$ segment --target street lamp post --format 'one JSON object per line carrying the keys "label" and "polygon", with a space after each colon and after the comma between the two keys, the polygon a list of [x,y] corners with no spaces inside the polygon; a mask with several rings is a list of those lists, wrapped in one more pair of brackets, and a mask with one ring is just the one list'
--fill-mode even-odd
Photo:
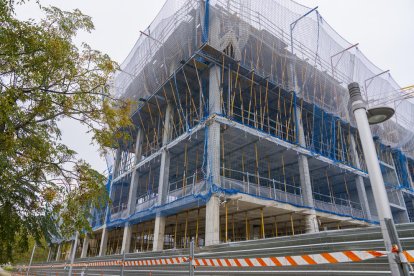
{"label": "street lamp post", "polygon": [[[382,234],[386,250],[388,253],[388,258],[392,275],[400,275],[409,276],[409,268],[405,257],[402,253],[402,249],[393,220],[389,202],[384,183],[378,159],[369,124],[367,113],[366,106],[362,98],[360,89],[358,83],[355,82],[348,85],[352,110],[355,117],[364,155],[368,170],[369,177],[372,188],[374,199],[378,214]],[[370,124],[382,122],[391,117],[393,113],[388,112],[384,112],[382,119],[377,121],[372,120]],[[375,116],[380,116],[377,112]]]}

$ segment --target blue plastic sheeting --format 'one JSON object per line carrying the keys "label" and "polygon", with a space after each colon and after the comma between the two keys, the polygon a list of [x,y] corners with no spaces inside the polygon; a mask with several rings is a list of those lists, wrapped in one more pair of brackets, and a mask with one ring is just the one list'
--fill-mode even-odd
{"label": "blue plastic sheeting", "polygon": [[[311,144],[311,149],[315,152],[322,155],[330,158],[334,160],[346,163],[352,162],[351,160],[347,160],[347,156],[349,156],[348,150],[349,150],[343,135],[336,137],[338,133],[338,124],[343,132],[345,130],[342,125],[350,125],[343,121],[338,117],[326,112],[321,108],[313,104],[313,126]],[[336,141],[339,140],[340,142]]]}
{"label": "blue plastic sheeting", "polygon": [[[209,199],[214,194],[221,194],[234,195],[239,193],[248,195],[265,200],[270,200],[291,205],[296,207],[312,209],[311,207],[280,200],[245,193],[235,189],[226,189],[212,183],[207,187],[210,187],[208,193],[191,195],[180,198],[175,201],[159,206],[154,206],[148,209],[136,213],[126,218],[113,220],[114,221],[107,221],[106,226],[108,229],[112,229],[124,226],[126,222],[133,224],[144,222],[155,218],[156,215],[167,216],[179,213],[180,211],[194,208],[204,206]],[[348,215],[315,208],[318,211],[343,217],[349,217],[356,220],[368,222],[369,223],[378,224],[378,222]],[[207,181],[207,183],[211,181]]]}
{"label": "blue plastic sheeting", "polygon": [[396,170],[399,180],[401,187],[404,188],[411,189],[408,170],[407,161],[407,157],[399,150],[393,150],[392,153]]}
{"label": "blue plastic sheeting", "polygon": [[205,9],[204,24],[204,28],[202,34],[202,43],[206,43],[208,42],[209,26],[209,0],[206,0],[205,3]]}
{"label": "blue plastic sheeting", "polygon": [[413,182],[413,186],[414,184],[414,159],[408,158],[407,156],[408,171],[409,175],[410,173],[411,179]]}
{"label": "blue plastic sheeting", "polygon": [[139,223],[145,221],[152,219],[158,214],[162,216],[167,216],[178,213],[179,211],[194,208],[205,205],[208,200],[211,196],[212,192],[208,192],[204,194],[196,194],[183,197],[178,199],[174,201],[163,205],[155,206],[139,212],[133,214],[128,217],[107,222],[106,226],[108,229],[112,229],[118,227],[124,226],[126,222],[133,224]]}
{"label": "blue plastic sheeting", "polygon": [[[93,214],[91,220],[91,226],[93,230],[95,230],[102,226],[104,221],[104,219],[102,219],[105,213],[107,208],[106,207],[102,207],[101,209],[94,208],[92,212]],[[112,180],[112,174],[110,174],[109,173],[107,182],[105,185],[106,190],[108,194],[110,193],[110,189]]]}
{"label": "blue plastic sheeting", "polygon": [[109,174],[108,179],[106,185],[106,190],[109,194],[110,190],[110,188],[112,180],[112,174],[113,173]]}

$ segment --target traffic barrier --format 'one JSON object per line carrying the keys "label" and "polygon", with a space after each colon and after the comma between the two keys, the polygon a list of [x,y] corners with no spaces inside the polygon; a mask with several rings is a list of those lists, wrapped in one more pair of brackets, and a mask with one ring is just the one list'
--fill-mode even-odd
{"label": "traffic barrier", "polygon": [[230,267],[244,267],[287,266],[312,265],[323,264],[328,264],[350,262],[357,262],[374,258],[385,256],[387,252],[381,251],[344,251],[340,252],[326,253],[292,256],[276,257],[237,258],[213,259],[196,258],[194,261],[196,266],[207,266]]}
{"label": "traffic barrier", "polygon": [[[312,254],[292,256],[274,257],[235,258],[196,258],[192,261],[194,266],[237,267],[258,267],[293,266],[327,264],[354,262],[358,262],[370,259],[387,256],[387,251],[371,251],[346,251],[326,253]],[[89,266],[93,267],[112,266],[122,266],[126,267],[141,266],[172,265],[177,264],[188,263],[191,258],[183,257],[173,257],[169,258],[136,260],[128,260],[124,261],[120,260],[77,263],[71,265],[75,267],[85,267]],[[414,262],[414,250],[411,250],[402,252],[409,263]],[[31,268],[58,267],[69,267],[71,264],[55,264],[51,265],[30,266]],[[27,265],[21,268],[26,269]]]}

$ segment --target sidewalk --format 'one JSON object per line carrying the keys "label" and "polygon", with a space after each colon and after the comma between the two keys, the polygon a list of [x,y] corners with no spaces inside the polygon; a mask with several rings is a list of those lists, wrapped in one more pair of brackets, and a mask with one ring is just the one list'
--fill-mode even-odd
{"label": "sidewalk", "polygon": [[4,268],[0,267],[0,276],[8,276],[12,275],[8,272],[2,269]]}

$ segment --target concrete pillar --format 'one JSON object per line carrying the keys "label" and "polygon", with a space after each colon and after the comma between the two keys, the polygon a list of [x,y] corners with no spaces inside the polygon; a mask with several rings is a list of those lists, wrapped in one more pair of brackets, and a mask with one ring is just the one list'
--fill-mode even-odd
{"label": "concrete pillar", "polygon": [[[371,220],[372,218],[371,212],[369,206],[368,198],[366,192],[364,181],[363,177],[358,175],[357,174],[355,181],[356,181],[356,185],[359,201],[361,205],[361,207],[364,213],[365,213],[366,219]],[[351,135],[351,150],[353,158],[354,163],[357,168],[361,168],[360,163],[359,157],[356,148],[355,138],[354,135]]]}
{"label": "concrete pillar", "polygon": [[131,225],[127,222],[126,221],[124,228],[123,238],[121,248],[121,254],[125,253],[129,253],[130,249],[131,238],[132,232],[132,225]]}
{"label": "concrete pillar", "polygon": [[[214,121],[208,126],[207,145],[207,168],[208,186],[214,184],[220,186],[221,179],[220,176],[220,124]],[[220,201],[216,194],[213,193],[206,205],[205,242],[206,246],[217,244],[220,242]],[[219,66],[214,66],[210,68],[209,81],[209,114],[211,115],[215,113],[221,114],[220,91],[220,78],[221,72]]]}
{"label": "concrete pillar", "polygon": [[47,260],[45,261],[49,262],[51,257],[52,247],[50,244],[47,258]]}
{"label": "concrete pillar", "polygon": [[87,253],[89,245],[89,236],[87,233],[84,238],[83,243],[81,255],[81,258],[85,258],[87,257]]}
{"label": "concrete pillar", "polygon": [[158,214],[157,215],[155,220],[154,231],[153,250],[154,251],[159,251],[163,250],[164,241],[165,233],[165,225],[166,219],[165,217]]}
{"label": "concrete pillar", "polygon": [[[129,191],[127,209],[127,213],[126,211],[127,217],[135,212],[136,202],[136,197],[139,177],[138,170],[134,169],[132,173],[130,186]],[[121,250],[121,254],[125,252],[125,253],[129,253],[130,249],[131,236],[132,232],[132,225],[126,222],[124,227],[124,231]],[[142,129],[138,129],[135,146],[135,155],[134,164],[136,164],[141,160],[142,152],[143,131]]]}
{"label": "concrete pillar", "polygon": [[[310,233],[319,232],[319,227],[317,219],[316,212],[314,208],[314,201],[312,188],[309,167],[308,161],[308,157],[299,153],[298,158],[299,171],[300,175],[301,191],[303,200],[303,204],[310,208],[305,216],[305,228],[306,233]],[[301,108],[297,105],[296,108],[297,132],[298,142],[302,147],[306,147],[306,143],[302,119],[301,112]],[[296,95],[300,95],[301,91],[297,83],[296,71],[293,63],[290,61],[290,74],[289,81],[290,79],[290,84],[296,94]]]}
{"label": "concrete pillar", "polygon": [[[157,204],[162,205],[166,203],[168,194],[169,184],[170,153],[165,149],[164,149],[161,156],[160,173],[159,180]],[[158,213],[157,212],[155,220],[154,230],[153,251],[159,251],[163,249],[164,242],[165,224],[165,217]],[[171,138],[172,132],[173,108],[171,104],[172,103],[168,103],[166,111],[162,141],[163,146],[167,145]]]}
{"label": "concrete pillar", "polygon": [[105,226],[102,230],[101,241],[100,245],[99,256],[104,256],[106,253],[108,237],[108,231],[106,227]]}
{"label": "concrete pillar", "polygon": [[76,253],[78,242],[79,233],[77,232],[74,239],[71,244],[70,259],[70,264],[71,264],[69,268],[68,275],[68,276],[72,276],[72,274],[73,266],[76,254]]}
{"label": "concrete pillar", "polygon": [[59,261],[60,256],[61,252],[61,244],[58,244],[56,258],[56,259],[54,260]]}
{"label": "concrete pillar", "polygon": [[[304,205],[310,208],[308,212],[305,216],[305,225],[306,233],[310,233],[319,232],[319,227],[316,214],[314,203],[313,192],[312,190],[310,174],[307,156],[299,154],[298,159],[299,171],[300,175],[301,191]],[[302,120],[301,121],[302,116],[297,116],[298,123],[297,124],[298,128],[297,130],[299,143],[301,146],[306,147],[306,144]],[[301,111],[299,107],[296,107],[296,112],[298,115]]]}

